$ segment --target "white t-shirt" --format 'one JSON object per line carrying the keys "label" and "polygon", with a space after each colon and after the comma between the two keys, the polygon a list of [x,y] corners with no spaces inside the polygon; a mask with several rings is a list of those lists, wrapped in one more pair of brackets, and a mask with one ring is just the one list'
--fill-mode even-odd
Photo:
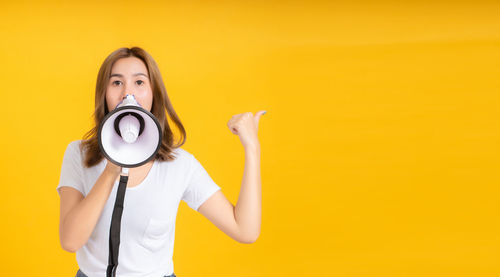
{"label": "white t-shirt", "polygon": [[[184,200],[190,208],[197,210],[200,205],[220,188],[212,179],[197,159],[191,154],[181,148],[176,148],[173,153],[177,157],[172,161],[164,162],[156,160],[144,180],[139,185],[126,189],[123,212],[121,220],[120,246],[118,259],[117,276],[124,277],[157,277],[168,276],[174,272],[173,261],[173,253],[175,229],[175,221],[180,200]],[[109,247],[109,233],[112,213],[114,206],[119,181],[117,180],[94,229],[87,242],[76,253],[76,259],[81,271],[90,277],[104,277],[108,263]],[[103,159],[101,163],[89,168],[83,167],[83,156],[80,152],[79,147],[81,140],[75,140],[68,145],[63,158],[60,180],[57,190],[63,186],[74,187],[86,197],[105,168],[107,160]]]}

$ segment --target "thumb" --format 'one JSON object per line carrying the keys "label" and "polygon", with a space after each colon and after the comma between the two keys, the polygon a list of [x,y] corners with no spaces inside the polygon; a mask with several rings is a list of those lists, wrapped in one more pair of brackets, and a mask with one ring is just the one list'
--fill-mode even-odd
{"label": "thumb", "polygon": [[258,125],[259,123],[260,117],[266,113],[268,111],[262,110],[258,112],[257,112],[254,117],[255,123],[256,128],[258,129]]}

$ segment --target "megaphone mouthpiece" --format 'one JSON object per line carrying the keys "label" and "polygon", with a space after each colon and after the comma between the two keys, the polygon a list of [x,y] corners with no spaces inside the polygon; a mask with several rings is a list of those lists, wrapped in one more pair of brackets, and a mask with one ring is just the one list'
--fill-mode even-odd
{"label": "megaphone mouthpiece", "polygon": [[134,143],[137,139],[138,135],[139,137],[140,124],[139,120],[135,117],[129,114],[125,116],[119,121],[119,128],[121,136],[126,143]]}

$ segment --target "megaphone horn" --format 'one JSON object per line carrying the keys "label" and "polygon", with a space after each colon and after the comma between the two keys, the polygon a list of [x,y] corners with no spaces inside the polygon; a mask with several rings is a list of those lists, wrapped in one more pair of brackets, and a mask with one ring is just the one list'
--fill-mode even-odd
{"label": "megaphone horn", "polygon": [[133,95],[127,95],[117,106],[114,110],[108,113],[104,118],[99,127],[98,134],[98,143],[101,151],[106,158],[117,165],[128,168],[137,167],[144,164],[153,159],[161,146],[162,134],[159,122],[152,113],[144,109],[138,104]]}

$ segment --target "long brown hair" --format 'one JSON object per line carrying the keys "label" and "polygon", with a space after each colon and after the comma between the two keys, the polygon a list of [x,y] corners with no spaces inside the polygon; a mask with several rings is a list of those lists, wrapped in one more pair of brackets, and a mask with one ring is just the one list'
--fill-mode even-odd
{"label": "long brown hair", "polygon": [[[98,129],[103,119],[109,111],[107,107],[106,96],[107,85],[109,81],[112,67],[117,60],[128,57],[136,57],[142,60],[147,68],[153,95],[151,113],[157,118],[160,123],[162,134],[162,140],[160,148],[154,160],[167,161],[174,160],[175,156],[171,152],[182,145],[186,142],[186,132],[169,99],[158,67],[155,61],[146,51],[139,47],[134,47],[128,48],[124,47],[118,49],[113,52],[106,58],[101,66],[98,74],[95,92],[95,108],[93,116],[95,121],[95,126],[83,136],[83,138],[80,149],[85,153],[84,166],[89,167],[93,166],[101,162],[104,157],[100,151],[97,137]],[[182,138],[178,144],[174,146],[173,137],[173,133],[167,120],[165,109],[172,120],[179,130]]]}

